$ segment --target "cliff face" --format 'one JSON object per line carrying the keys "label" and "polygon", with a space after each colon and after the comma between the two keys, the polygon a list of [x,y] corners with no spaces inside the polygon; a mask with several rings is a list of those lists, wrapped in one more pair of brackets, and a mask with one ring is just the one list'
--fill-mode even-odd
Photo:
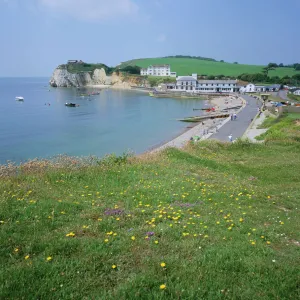
{"label": "cliff face", "polygon": [[92,72],[82,72],[73,74],[73,73],[68,72],[67,68],[65,67],[59,66],[61,67],[56,68],[49,82],[50,86],[55,87],[78,87],[83,86],[90,85],[109,84],[109,80],[110,81],[103,68],[101,69],[96,69]]}
{"label": "cliff face", "polygon": [[149,87],[149,84],[147,80],[146,80],[142,77],[134,75],[129,75],[120,73],[118,74],[114,72],[111,77],[111,81],[112,87],[117,88],[129,89],[132,87],[142,86],[145,87]]}
{"label": "cliff face", "polygon": [[115,88],[129,89],[136,86],[149,86],[149,83],[143,78],[139,76],[125,74],[119,73],[113,73],[112,76],[107,76],[104,68],[98,69],[93,70],[95,71],[88,72],[70,73],[67,69],[66,65],[61,65],[55,69],[53,74],[49,82],[50,86],[55,87],[78,87],[92,85],[110,85]]}

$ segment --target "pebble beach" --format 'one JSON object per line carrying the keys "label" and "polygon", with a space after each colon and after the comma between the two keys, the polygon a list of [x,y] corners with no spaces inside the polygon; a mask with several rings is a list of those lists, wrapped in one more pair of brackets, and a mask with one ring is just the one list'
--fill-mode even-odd
{"label": "pebble beach", "polygon": [[[170,141],[150,151],[151,152],[157,152],[169,147],[183,148],[189,140],[194,137],[199,137],[199,140],[203,140],[208,139],[211,135],[215,133],[226,123],[230,120],[230,116],[229,118],[225,118],[207,119],[205,121],[197,123],[190,123],[193,127]],[[214,107],[216,113],[228,108],[242,105],[242,108],[235,108],[228,111],[229,114],[237,113],[245,106],[245,102],[242,98],[233,96],[227,97],[221,97],[215,98],[209,101],[207,105],[209,107]]]}

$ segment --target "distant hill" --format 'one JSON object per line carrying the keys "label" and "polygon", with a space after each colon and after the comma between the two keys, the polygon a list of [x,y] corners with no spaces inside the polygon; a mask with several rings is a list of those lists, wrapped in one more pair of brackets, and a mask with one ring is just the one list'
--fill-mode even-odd
{"label": "distant hill", "polygon": [[[262,72],[264,66],[260,65],[250,65],[234,63],[230,63],[215,61],[214,59],[197,57],[179,56],[174,57],[148,58],[136,59],[125,62],[122,62],[118,67],[122,68],[129,65],[136,65],[145,68],[153,64],[171,64],[171,71],[177,72],[177,75],[186,75],[196,73],[199,75],[219,75],[230,76],[234,77],[240,75],[244,73],[258,73]],[[282,77],[287,75],[292,76],[296,74],[300,74],[300,71],[296,71],[292,68],[285,67],[281,67],[274,70],[269,71],[269,77],[276,76]]]}

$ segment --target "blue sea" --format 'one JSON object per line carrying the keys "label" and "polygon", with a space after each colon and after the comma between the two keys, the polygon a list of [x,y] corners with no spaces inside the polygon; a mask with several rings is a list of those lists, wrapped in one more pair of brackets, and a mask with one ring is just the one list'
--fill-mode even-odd
{"label": "blue sea", "polygon": [[[0,163],[4,165],[7,161],[22,162],[36,158],[49,158],[61,154],[65,154],[73,156],[83,156],[94,155],[100,157],[112,153],[119,155],[129,150],[137,154],[141,153],[171,139],[181,133],[189,124],[180,122],[175,119],[199,114],[202,111],[193,111],[193,108],[203,108],[205,101],[196,99],[184,99],[154,98],[143,92],[106,89],[99,90],[100,94],[95,96],[85,97],[80,96],[81,93],[92,93],[97,89],[83,89],[79,91],[74,88],[51,88],[48,84],[49,78],[0,78]],[[72,102],[78,104],[78,107],[66,107],[65,102]],[[24,96],[24,102],[15,101],[15,96]]]}

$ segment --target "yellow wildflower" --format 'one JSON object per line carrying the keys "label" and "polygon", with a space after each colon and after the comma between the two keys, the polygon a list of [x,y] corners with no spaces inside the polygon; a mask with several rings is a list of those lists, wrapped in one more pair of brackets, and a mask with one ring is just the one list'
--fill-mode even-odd
{"label": "yellow wildflower", "polygon": [[112,268],[115,269],[118,267],[116,265],[112,265]]}
{"label": "yellow wildflower", "polygon": [[75,235],[75,233],[71,232],[65,235],[68,237],[74,237]]}
{"label": "yellow wildflower", "polygon": [[29,259],[29,257],[31,256],[27,255],[25,256],[25,260]]}
{"label": "yellow wildflower", "polygon": [[159,265],[164,268],[165,266],[166,268],[166,263],[163,262]]}
{"label": "yellow wildflower", "polygon": [[166,285],[165,284],[161,284],[163,285],[160,285],[160,289],[162,290],[166,289]]}
{"label": "yellow wildflower", "polygon": [[49,255],[46,259],[47,261],[51,261],[52,259],[51,255],[50,257]]}
{"label": "yellow wildflower", "polygon": [[134,241],[135,240],[135,236],[132,236],[131,239],[132,240]]}

